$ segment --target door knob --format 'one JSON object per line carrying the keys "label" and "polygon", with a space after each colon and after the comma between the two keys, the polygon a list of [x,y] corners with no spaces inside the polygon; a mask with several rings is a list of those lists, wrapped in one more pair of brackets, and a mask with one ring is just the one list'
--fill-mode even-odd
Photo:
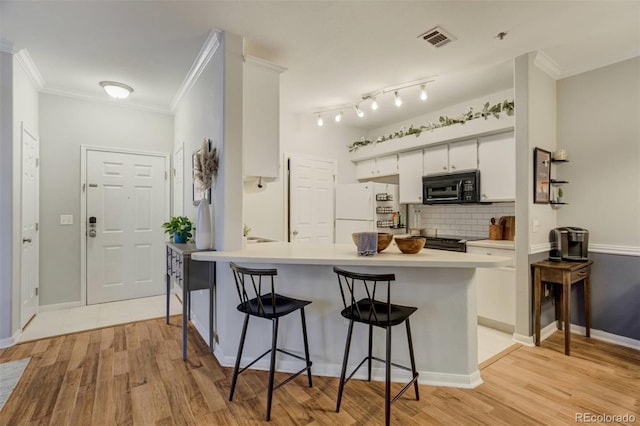
{"label": "door knob", "polygon": [[22,241],[24,243],[31,243],[32,241],[32,239],[30,238],[23,238]]}
{"label": "door knob", "polygon": [[291,233],[295,236],[299,235],[298,234],[298,231],[296,230],[295,230]]}

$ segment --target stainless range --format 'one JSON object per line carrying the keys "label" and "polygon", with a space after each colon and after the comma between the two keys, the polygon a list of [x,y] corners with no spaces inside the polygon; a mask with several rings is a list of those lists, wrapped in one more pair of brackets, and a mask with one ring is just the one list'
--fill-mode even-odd
{"label": "stainless range", "polygon": [[466,252],[466,242],[472,240],[477,240],[481,238],[475,237],[447,236],[440,236],[438,237],[426,237],[424,248],[444,250],[460,252]]}

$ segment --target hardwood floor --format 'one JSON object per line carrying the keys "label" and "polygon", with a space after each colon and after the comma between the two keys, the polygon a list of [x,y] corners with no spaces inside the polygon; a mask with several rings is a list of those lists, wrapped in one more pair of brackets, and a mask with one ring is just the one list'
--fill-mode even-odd
{"label": "hardwood floor", "polygon": [[[221,367],[194,330],[189,333],[189,361],[181,361],[179,317],[172,317],[172,325],[166,325],[163,319],[145,321],[25,343],[0,351],[0,363],[32,356],[31,361],[9,400],[0,414],[0,425],[44,424],[65,425],[158,424],[248,425],[264,422],[267,374],[261,371],[248,371],[239,377],[233,403],[227,400],[232,369]],[[481,365],[484,384],[473,390],[420,386],[421,401],[415,401],[410,390],[392,406],[392,423],[397,425],[464,424],[508,425],[559,424],[575,423],[576,413],[631,415],[640,423],[640,352],[630,349],[573,335],[571,357],[565,357],[562,336],[559,331],[536,348],[520,346],[507,350],[505,355],[488,360]],[[382,424],[384,415],[384,384],[379,382],[352,381],[347,384],[340,413],[334,413],[338,379],[314,376],[314,388],[305,387],[306,379],[302,376],[274,392],[271,425],[317,425]],[[399,390],[402,384],[393,384],[393,390]],[[285,374],[275,377],[278,382]]]}

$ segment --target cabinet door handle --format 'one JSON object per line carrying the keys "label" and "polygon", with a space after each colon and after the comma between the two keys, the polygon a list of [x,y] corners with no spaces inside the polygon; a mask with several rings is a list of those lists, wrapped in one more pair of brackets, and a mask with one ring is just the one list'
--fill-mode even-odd
{"label": "cabinet door handle", "polygon": [[455,165],[451,165],[451,169],[455,170],[456,169]]}
{"label": "cabinet door handle", "polygon": [[447,170],[447,166],[443,166],[442,168],[443,170]]}

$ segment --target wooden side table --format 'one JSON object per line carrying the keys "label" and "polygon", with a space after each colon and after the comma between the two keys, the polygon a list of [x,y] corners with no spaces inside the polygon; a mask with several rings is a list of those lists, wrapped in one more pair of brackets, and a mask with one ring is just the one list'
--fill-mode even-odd
{"label": "wooden side table", "polygon": [[532,264],[534,271],[535,335],[535,345],[540,346],[540,326],[541,304],[542,284],[546,283],[558,285],[560,290],[561,307],[556,306],[556,314],[558,322],[558,329],[562,330],[562,323],[564,319],[565,354],[570,356],[570,352],[571,288],[572,285],[582,282],[584,286],[584,298],[585,320],[586,336],[590,338],[590,272],[593,261],[590,260],[586,262],[543,261]]}
{"label": "wooden side table", "polygon": [[213,327],[214,291],[216,284],[216,262],[207,262],[208,274],[207,279],[192,280],[193,276],[191,269],[191,253],[199,251],[193,243],[179,244],[168,242],[166,246],[166,323],[169,324],[170,292],[170,284],[172,275],[179,282],[182,288],[182,304],[183,308],[182,319],[182,346],[183,360],[187,359],[187,321],[190,320],[191,299],[190,292],[194,290],[209,289],[209,344],[210,352],[213,353],[214,332]]}

